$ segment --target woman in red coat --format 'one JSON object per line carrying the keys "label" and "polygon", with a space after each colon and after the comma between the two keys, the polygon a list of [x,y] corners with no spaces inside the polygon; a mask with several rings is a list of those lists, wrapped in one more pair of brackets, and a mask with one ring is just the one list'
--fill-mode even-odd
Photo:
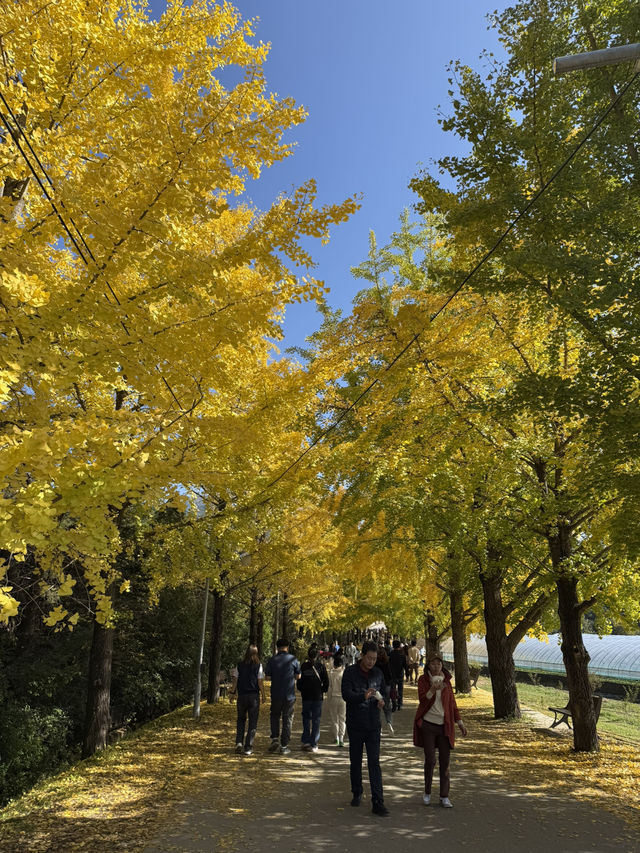
{"label": "woman in red coat", "polygon": [[457,723],[464,737],[468,733],[460,716],[451,685],[451,674],[444,668],[442,659],[438,653],[431,653],[427,658],[424,674],[418,679],[418,693],[419,703],[414,722],[414,745],[423,747],[425,759],[424,766],[425,793],[422,800],[426,805],[430,805],[433,772],[435,765],[435,749],[439,754],[440,790],[440,802],[443,807],[453,807],[449,798],[450,778],[450,753],[455,741],[455,724]]}

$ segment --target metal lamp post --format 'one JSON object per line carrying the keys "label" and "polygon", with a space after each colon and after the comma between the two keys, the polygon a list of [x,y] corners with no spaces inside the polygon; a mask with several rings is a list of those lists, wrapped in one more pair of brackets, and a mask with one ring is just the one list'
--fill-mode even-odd
{"label": "metal lamp post", "polygon": [[604,66],[620,64],[628,62],[635,62],[634,73],[640,72],[640,43],[635,43],[600,50],[565,56],[555,58],[553,64],[553,71],[556,76],[579,70],[587,70]]}

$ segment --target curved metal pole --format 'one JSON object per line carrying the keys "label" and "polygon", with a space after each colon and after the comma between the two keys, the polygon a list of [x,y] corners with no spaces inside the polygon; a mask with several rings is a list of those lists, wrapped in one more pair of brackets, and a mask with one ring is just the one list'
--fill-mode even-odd
{"label": "curved metal pole", "polygon": [[[578,70],[586,70],[599,67],[627,62],[632,62],[640,60],[640,43],[617,46],[600,50],[565,56],[555,58],[553,64],[553,72],[557,76]],[[637,64],[634,71],[640,70]]]}
{"label": "curved metal pole", "polygon": [[199,649],[198,657],[196,662],[197,666],[197,672],[194,693],[194,700],[193,719],[199,719],[200,715],[200,704],[204,650],[209,588],[209,578],[207,578],[205,583],[203,607],[202,622]]}

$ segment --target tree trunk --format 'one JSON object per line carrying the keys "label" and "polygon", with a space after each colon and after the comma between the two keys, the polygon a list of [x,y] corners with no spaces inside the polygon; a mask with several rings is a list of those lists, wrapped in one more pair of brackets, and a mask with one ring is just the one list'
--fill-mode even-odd
{"label": "tree trunk", "polygon": [[280,594],[279,590],[276,594],[274,605],[272,641],[272,652],[274,655],[277,651],[276,643],[280,636]]}
{"label": "tree trunk", "polygon": [[471,693],[471,684],[467,652],[466,629],[464,618],[463,596],[458,589],[451,589],[450,594],[451,624],[453,645],[455,686],[457,693]]}
{"label": "tree trunk", "polygon": [[424,626],[427,654],[434,652],[440,652],[437,626],[434,613],[427,607],[424,617]]}
{"label": "tree trunk", "polygon": [[258,614],[259,610],[258,597],[258,592],[256,587],[252,587],[250,593],[251,594],[249,620],[249,636],[248,640],[249,644],[257,645],[258,625]]}
{"label": "tree trunk", "polygon": [[212,621],[211,628],[209,663],[209,672],[207,696],[208,703],[218,703],[220,696],[220,688],[219,679],[222,657],[222,646],[224,622],[224,614],[225,598],[224,593],[218,590],[214,590],[213,595]]}
{"label": "tree trunk", "polygon": [[558,600],[558,608],[562,637],[561,647],[566,671],[569,694],[569,704],[572,714],[574,748],[576,752],[595,752],[599,750],[599,744],[588,669],[589,655],[583,643],[581,624],[581,614],[577,592],[577,578],[560,575],[557,580]]}
{"label": "tree trunk", "polygon": [[[514,662],[508,639],[501,595],[502,576],[499,570],[491,572],[482,570],[479,575],[483,589],[487,655],[494,703],[494,717],[497,719],[522,717],[517,692]],[[498,555],[488,547],[488,564],[496,561]]]}
{"label": "tree trunk", "polygon": [[110,691],[112,668],[114,629],[94,622],[93,635],[89,661],[88,687],[82,753],[83,759],[106,747],[110,723]]}
{"label": "tree trunk", "polygon": [[259,604],[257,616],[256,639],[256,643],[258,650],[258,655],[262,660],[264,641],[264,614],[262,606]]}
{"label": "tree trunk", "polygon": [[572,555],[572,530],[569,525],[560,521],[547,537],[552,564],[556,572],[556,586],[558,593],[558,612],[562,637],[561,647],[566,671],[569,694],[569,706],[572,712],[572,716],[575,752],[594,752],[599,750],[599,745],[588,668],[590,657],[583,643],[581,624],[581,615],[577,587],[578,579],[563,572],[563,564]]}
{"label": "tree trunk", "polygon": [[34,549],[29,545],[24,560],[19,562],[13,559],[11,552],[4,549],[0,550],[0,565],[7,565],[6,581],[8,586],[12,587],[12,595],[19,601],[19,609],[17,617],[10,619],[6,627],[7,631],[13,633],[16,641],[16,656],[31,651],[36,641],[43,631],[42,612],[39,600],[29,592],[34,582],[38,568]]}
{"label": "tree trunk", "polygon": [[288,593],[283,593],[283,599],[281,615],[282,625],[282,637],[290,642],[292,638],[291,635],[291,627],[289,617],[290,616],[289,612]]}

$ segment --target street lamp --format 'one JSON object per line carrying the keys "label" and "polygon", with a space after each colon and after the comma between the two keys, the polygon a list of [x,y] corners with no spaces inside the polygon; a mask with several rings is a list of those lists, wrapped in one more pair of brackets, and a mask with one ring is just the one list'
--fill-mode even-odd
{"label": "street lamp", "polygon": [[630,62],[635,62],[634,73],[640,72],[640,43],[635,43],[610,48],[555,58],[553,64],[553,73],[557,76],[578,70],[588,70],[594,68]]}

